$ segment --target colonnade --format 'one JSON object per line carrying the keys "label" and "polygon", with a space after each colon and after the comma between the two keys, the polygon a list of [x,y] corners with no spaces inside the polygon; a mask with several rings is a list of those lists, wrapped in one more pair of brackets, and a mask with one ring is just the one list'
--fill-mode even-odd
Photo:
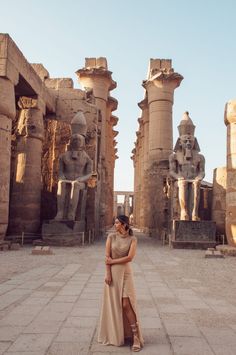
{"label": "colonnade", "polygon": [[143,86],[145,90],[144,99],[139,104],[141,111],[141,117],[138,119],[139,127],[132,158],[134,163],[134,189],[135,193],[134,208],[134,222],[136,226],[146,231],[151,235],[160,236],[162,229],[166,227],[168,209],[165,188],[168,172],[168,159],[173,147],[172,110],[174,99],[174,91],[180,84],[183,78],[180,74],[176,73],[172,67],[171,60],[159,59],[151,59],[150,61],[147,80],[143,80]]}

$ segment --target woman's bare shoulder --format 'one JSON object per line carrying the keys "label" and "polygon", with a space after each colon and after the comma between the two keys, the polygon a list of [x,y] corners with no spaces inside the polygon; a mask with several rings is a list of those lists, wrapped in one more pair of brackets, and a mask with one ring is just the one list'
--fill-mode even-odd
{"label": "woman's bare shoulder", "polygon": [[136,236],[132,235],[134,236],[131,236],[131,240],[137,242],[137,240]]}

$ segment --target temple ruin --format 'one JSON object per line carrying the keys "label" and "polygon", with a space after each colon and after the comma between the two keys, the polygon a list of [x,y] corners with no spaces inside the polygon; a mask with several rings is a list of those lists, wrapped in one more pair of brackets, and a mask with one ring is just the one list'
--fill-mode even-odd
{"label": "temple ruin", "polygon": [[[131,218],[132,220],[134,201],[134,192],[132,191],[114,191],[114,199],[113,212],[114,218],[119,215],[124,215],[131,216]],[[121,201],[117,201],[119,200],[120,197],[121,199]]]}
{"label": "temple ruin", "polygon": [[[134,225],[150,235],[159,239],[171,239],[173,222],[191,217],[181,219],[179,193],[171,180],[170,167],[168,160],[174,150],[173,141],[172,110],[174,99],[174,91],[184,78],[173,70],[171,60],[165,59],[150,59],[147,78],[143,81],[144,93],[144,98],[138,105],[142,112],[138,119],[139,127],[136,133],[137,137],[132,157],[134,168]],[[234,244],[234,222],[236,214],[234,210],[234,185],[233,175],[235,170],[233,161],[235,148],[233,143],[235,118],[235,101],[230,101],[226,107],[225,120],[228,132],[228,139],[227,168],[218,168],[214,170],[213,184],[201,180],[197,201],[199,217],[195,215],[193,220],[214,221],[219,242],[226,241],[224,237],[226,233],[228,242]],[[210,229],[215,228],[209,222]]]}
{"label": "temple ruin", "polygon": [[56,199],[59,156],[65,152],[71,132],[70,125],[73,118],[78,112],[82,112],[86,120],[87,128],[85,139],[85,149],[92,162],[92,175],[87,184],[86,222],[85,231],[92,231],[96,237],[112,224],[113,212],[113,192],[114,170],[117,149],[115,138],[118,132],[113,129],[119,119],[113,113],[117,107],[117,100],[109,94],[116,86],[116,82],[112,78],[112,72],[108,70],[106,58],[86,58],[85,67],[77,71],[78,79],[84,90],[74,89],[72,78],[52,78],[42,64],[32,64],[28,62],[12,39],[8,34],[0,34],[0,156],[1,164],[0,181],[0,238],[19,235],[23,232],[27,235],[40,234],[41,225],[43,221],[53,219],[57,214]]}
{"label": "temple ruin", "polygon": [[[186,111],[179,127],[180,136],[174,148],[173,143],[173,132],[172,113],[175,89],[179,87],[183,79],[182,75],[174,71],[171,59],[151,59],[149,65],[147,79],[143,81],[144,98],[138,105],[142,111],[138,120],[139,126],[132,157],[134,168],[134,191],[114,191],[114,174],[115,162],[117,158],[116,137],[118,133],[114,128],[119,120],[113,113],[117,108],[118,102],[110,93],[117,86],[107,65],[106,58],[86,58],[84,67],[76,71],[79,83],[83,89],[76,89],[71,78],[51,78],[43,64],[30,64],[8,34],[0,34],[0,160],[1,164],[0,179],[0,239],[13,239],[23,234],[30,239],[46,234],[56,227],[71,231],[71,236],[81,231],[95,237],[103,234],[112,224],[116,215],[129,214],[131,223],[149,235],[161,239],[171,238],[173,221],[196,222],[204,221],[214,223],[219,242],[223,240],[231,246],[236,247],[236,146],[235,142],[236,128],[236,100],[231,100],[226,104],[224,120],[227,127],[227,167],[215,168],[213,178],[213,184],[203,181],[203,159],[199,153],[200,149],[196,142],[192,145],[190,137],[188,152],[183,152],[183,142],[179,145],[182,135],[193,135],[195,127]],[[185,207],[186,185],[193,191],[192,207]],[[192,180],[198,177],[199,164],[195,168],[196,177],[188,174],[195,164],[199,163],[199,158],[202,162],[199,181],[194,184]],[[190,157],[192,161],[183,165],[183,160]],[[189,132],[185,131],[185,123],[191,128]],[[187,181],[178,181],[179,176]],[[118,200],[118,196],[123,196],[123,201]],[[180,175],[187,168],[185,176]]]}

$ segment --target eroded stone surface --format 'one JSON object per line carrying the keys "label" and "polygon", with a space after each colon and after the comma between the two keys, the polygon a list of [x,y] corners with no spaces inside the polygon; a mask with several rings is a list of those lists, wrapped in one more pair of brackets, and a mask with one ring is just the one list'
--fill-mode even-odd
{"label": "eroded stone surface", "polygon": [[178,128],[179,132],[179,137],[174,148],[174,152],[169,157],[169,173],[171,178],[175,181],[174,186],[178,191],[178,200],[180,208],[180,215],[179,219],[187,221],[189,220],[196,221],[200,220],[198,211],[200,199],[200,190],[201,182],[205,175],[205,159],[203,155],[198,152],[200,152],[200,148],[196,138],[194,135],[195,128],[188,112],[185,112]]}
{"label": "eroded stone surface", "polygon": [[150,59],[148,74],[147,80],[143,81],[143,86],[145,89],[145,94],[144,99],[138,104],[142,111],[141,116],[138,120],[139,124],[139,129],[136,133],[137,137],[133,151],[133,160],[135,173],[134,180],[134,191],[135,195],[134,212],[134,223],[139,227],[149,231],[151,235],[160,238],[163,232],[167,227],[167,217],[168,201],[165,188],[168,172],[168,157],[172,151],[173,143],[172,111],[174,91],[180,84],[183,78],[180,74],[176,73],[172,67],[171,60],[163,59]]}
{"label": "eroded stone surface", "polygon": [[105,225],[111,225],[112,221],[114,166],[117,152],[115,138],[118,132],[113,129],[119,119],[111,114],[117,107],[117,100],[110,96],[110,91],[116,87],[108,68],[106,58],[87,58],[85,67],[79,71],[79,79],[84,86],[84,90],[74,89],[72,78],[52,78],[42,64],[29,64],[10,36],[6,34],[0,34],[0,120],[1,164],[2,168],[0,174],[1,181],[0,192],[0,238],[4,239],[8,228],[9,239],[23,238],[32,240],[39,237],[40,229],[43,219],[53,219],[57,213],[56,206],[56,193],[58,181],[58,173],[59,155],[65,153],[65,148],[70,136],[70,124],[74,116],[83,111],[88,130],[83,133],[85,141],[85,150],[92,162],[91,172],[86,199],[87,234],[97,237]]}
{"label": "eroded stone surface", "polygon": [[225,109],[225,123],[227,127],[227,172],[226,195],[226,221],[225,219],[226,227],[226,233],[228,244],[235,247],[236,245],[236,187],[235,183],[236,173],[236,146],[235,142],[236,136],[236,100],[231,100],[226,104]]}

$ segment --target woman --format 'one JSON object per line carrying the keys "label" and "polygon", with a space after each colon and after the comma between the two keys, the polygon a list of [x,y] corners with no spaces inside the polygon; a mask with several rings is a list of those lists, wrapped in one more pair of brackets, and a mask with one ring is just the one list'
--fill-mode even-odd
{"label": "woman", "polygon": [[126,338],[133,337],[133,342],[132,351],[140,351],[143,345],[143,339],[140,330],[138,320],[134,286],[132,272],[130,263],[136,254],[137,239],[133,236],[133,232],[129,225],[129,218],[124,215],[119,215],[115,221],[115,226],[116,232],[110,234],[107,239],[106,246],[106,256],[105,260],[106,268],[106,273],[102,308],[97,341],[105,345],[110,345],[120,346],[124,344]]}

